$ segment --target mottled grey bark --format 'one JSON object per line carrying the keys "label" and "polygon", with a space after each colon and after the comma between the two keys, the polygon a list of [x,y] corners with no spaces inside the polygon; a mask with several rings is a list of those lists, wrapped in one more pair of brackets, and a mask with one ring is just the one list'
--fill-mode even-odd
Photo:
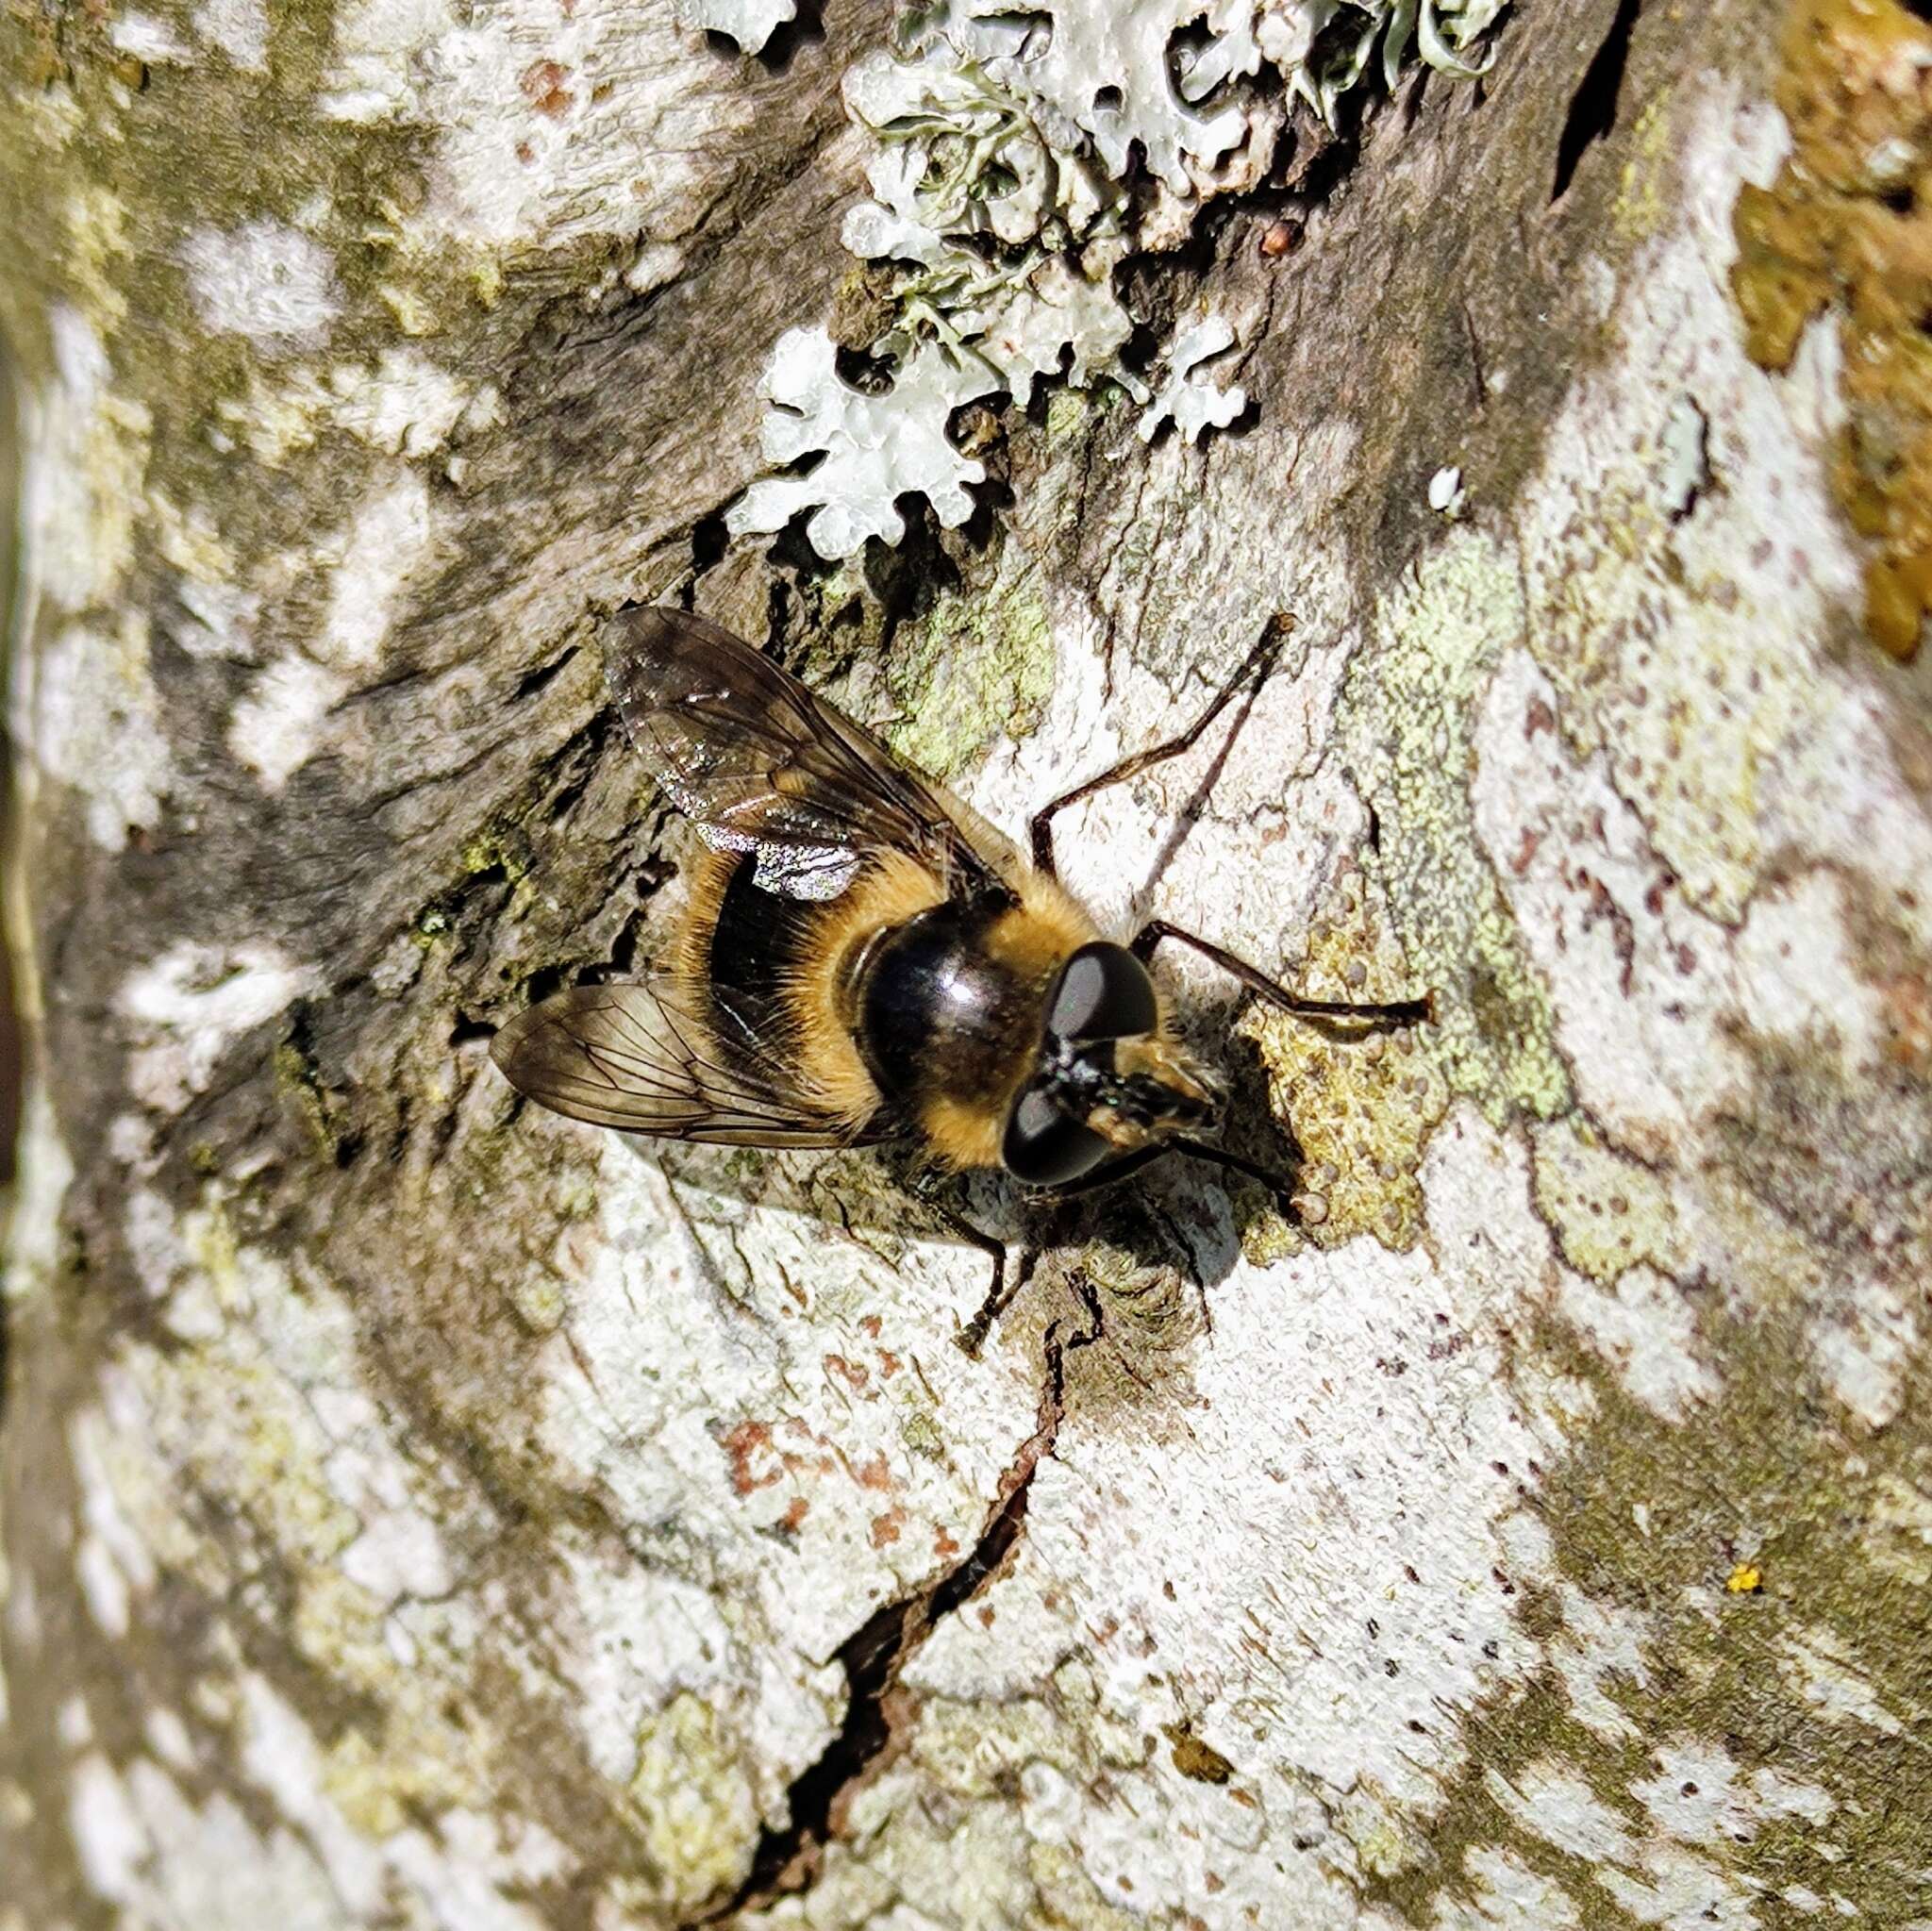
{"label": "mottled grey bark", "polygon": [[[1839,380],[1828,317],[1779,376],[1747,359],[1727,281],[1737,191],[1777,168],[1775,7],[1520,3],[1480,87],[1407,77],[1350,149],[1283,151],[1300,184],[1214,203],[1189,249],[1124,271],[1158,324],[1204,300],[1237,322],[1254,419],[1238,434],[1144,446],[1105,388],[1003,413],[980,515],[834,571],[792,538],[724,542],[718,515],[758,471],[757,378],[774,339],[853,298],[838,223],[861,184],[839,76],[887,31],[884,7],[834,0],[784,60],[743,60],[641,0],[453,8],[211,2],[145,14],[16,7],[0,18],[0,308],[18,369],[25,477],[13,718],[22,780],[6,903],[38,1057],[14,1222],[0,1476],[0,1926],[679,1926],[746,1899],[734,1923],[824,1926],[1457,1928],[1927,1922],[1932,1474],[1925,1418],[1932,757],[1925,667],[1886,661],[1860,632],[1857,547],[1824,477]],[[1296,641],[1239,734],[1081,816],[1070,871],[1109,920],[1154,907],[1330,995],[1437,990],[1437,1027],[1364,1047],[1242,1013],[1206,972],[1174,980],[1238,1074],[1237,1139],[1279,1158],[1290,1120],[1308,1157],[1309,1226],[1178,1174],[1067,1216],[982,1362],[952,1345],[984,1263],[926,1227],[871,1158],[660,1158],[514,1105],[485,1051],[490,1029],[567,974],[648,959],[667,924],[680,847],[603,708],[595,616],[690,587],[1001,820],[1188,717],[1281,609]]]}

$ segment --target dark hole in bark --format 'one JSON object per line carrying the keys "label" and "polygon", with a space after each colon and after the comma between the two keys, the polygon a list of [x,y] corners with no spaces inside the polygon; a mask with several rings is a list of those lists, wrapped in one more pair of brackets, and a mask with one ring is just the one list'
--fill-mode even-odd
{"label": "dark hole in bark", "polygon": [[511,702],[520,702],[540,692],[558,675],[577,654],[579,646],[574,645],[548,663],[537,667],[521,677],[511,692]]}
{"label": "dark hole in bark", "polygon": [[1620,0],[1611,24],[1572,99],[1559,144],[1551,200],[1553,204],[1564,196],[1586,150],[1613,131],[1631,42],[1643,0]]}
{"label": "dark hole in bark", "polygon": [[852,388],[869,395],[879,395],[889,392],[892,387],[894,368],[890,358],[873,356],[856,348],[841,345],[834,352],[835,369],[840,377]]}
{"label": "dark hole in bark", "polygon": [[729,536],[723,511],[705,516],[693,526],[691,538],[691,557],[693,579],[702,575],[722,560],[728,546]]}
{"label": "dark hole in bark", "polygon": [[[804,48],[825,41],[822,0],[797,0],[796,17],[776,26],[757,58],[761,65],[771,72],[780,74],[788,71],[795,56]],[[735,57],[738,49],[726,42]]]}

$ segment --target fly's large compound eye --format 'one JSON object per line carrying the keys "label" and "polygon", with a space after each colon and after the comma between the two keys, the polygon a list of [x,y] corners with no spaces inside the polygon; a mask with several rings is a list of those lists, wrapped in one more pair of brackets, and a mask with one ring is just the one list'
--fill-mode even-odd
{"label": "fly's large compound eye", "polygon": [[1002,1146],[1002,1163],[1014,1177],[1029,1185],[1062,1186],[1092,1171],[1113,1149],[1108,1140],[1061,1109],[1038,1084],[1025,1089],[1009,1117]]}
{"label": "fly's large compound eye", "polygon": [[1150,1033],[1158,1025],[1158,1007],[1152,982],[1144,967],[1124,946],[1097,941],[1081,948],[1068,959],[1049,1004],[1046,1024],[1047,1033],[1074,1043]]}

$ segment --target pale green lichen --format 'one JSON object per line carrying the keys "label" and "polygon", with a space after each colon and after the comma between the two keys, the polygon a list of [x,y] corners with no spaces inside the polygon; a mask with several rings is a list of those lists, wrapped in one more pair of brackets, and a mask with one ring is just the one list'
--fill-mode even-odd
{"label": "pale green lichen", "polygon": [[995,740],[1024,737],[1041,723],[1054,689],[1057,655],[1048,613],[1031,587],[1022,582],[993,599],[947,592],[917,624],[902,627],[887,675],[905,720],[886,728],[892,749],[915,767],[946,780],[973,767]]}
{"label": "pale green lichen", "polygon": [[[491,1799],[487,1769],[495,1749],[484,1719],[458,1695],[471,1668],[458,1637],[445,1651],[425,1621],[416,1627],[412,1663],[401,1663],[384,1599],[343,1567],[370,1523],[343,1496],[342,1482],[364,1480],[358,1453],[344,1457],[343,1415],[374,1408],[333,1378],[352,1354],[348,1309],[312,1274],[300,1285],[267,1253],[238,1239],[225,1193],[211,1187],[201,1206],[180,1217],[177,1235],[182,1262],[161,1306],[170,1343],[127,1342],[115,1353],[112,1374],[125,1423],[111,1428],[83,1415],[89,1467],[137,1545],[181,1588],[226,1601],[241,1562],[275,1581],[277,1640],[359,1711],[318,1741],[320,1787],[356,1829],[374,1838],[395,1833],[425,1806],[486,1806]],[[203,1499],[220,1534],[181,1511],[183,1489]],[[391,1468],[369,1490],[388,1496],[408,1467],[389,1451]],[[226,1680],[219,1673],[204,1678],[205,1695],[220,1699]]]}
{"label": "pale green lichen", "polygon": [[1669,1190],[1654,1171],[1611,1146],[1589,1122],[1579,1118],[1555,1122],[1535,1133],[1534,1188],[1538,1211],[1555,1231],[1568,1263],[1602,1285],[1610,1286],[1624,1270],[1642,1263],[1669,1274],[1681,1267],[1686,1245]]}
{"label": "pale green lichen", "polygon": [[1230,74],[1254,74],[1264,59],[1279,70],[1291,94],[1307,101],[1328,125],[1335,125],[1339,108],[1375,72],[1378,46],[1383,84],[1392,89],[1414,42],[1428,66],[1452,78],[1472,79],[1488,70],[1489,60],[1467,58],[1471,49],[1499,17],[1508,0],[1235,0],[1234,7],[1210,7],[1209,19],[1227,25],[1223,38],[1197,58],[1182,78],[1182,92],[1196,99]]}
{"label": "pale green lichen", "polygon": [[1210,316],[1185,326],[1177,334],[1169,356],[1169,379],[1142,414],[1136,430],[1142,441],[1150,441],[1165,422],[1172,421],[1184,440],[1197,443],[1208,427],[1226,427],[1240,416],[1247,404],[1246,391],[1238,386],[1217,387],[1205,366],[1235,344],[1235,331],[1223,316]]}
{"label": "pale green lichen", "polygon": [[751,1780],[744,1767],[745,1746],[722,1724],[712,1706],[691,1691],[680,1691],[639,1732],[637,1767],[628,1790],[641,1818],[641,1844],[654,1868],[649,1903],[688,1914],[726,1894],[744,1877],[759,1819]]}
{"label": "pale green lichen", "polygon": [[[1291,1126],[1304,1157],[1297,1178],[1304,1238],[1331,1248],[1364,1233],[1395,1249],[1411,1247],[1424,1230],[1425,1204],[1417,1175],[1430,1135],[1450,1103],[1449,1084],[1427,1049],[1426,1029],[1408,1028],[1391,1034],[1336,1038],[1258,1003],[1243,1021],[1242,1031],[1257,1041],[1269,1075],[1273,1109]],[[1364,875],[1351,868],[1338,879],[1329,906],[1311,924],[1296,988],[1312,997],[1363,1001],[1409,997],[1403,958],[1389,928],[1387,910]],[[1279,1237],[1271,1244],[1245,1243],[1249,1258],[1271,1258]]]}
{"label": "pale green lichen", "polygon": [[1458,527],[1422,558],[1415,577],[1380,608],[1344,694],[1340,728],[1364,797],[1376,807],[1382,829],[1380,853],[1364,864],[1387,892],[1407,957],[1411,991],[1433,990],[1440,1000],[1437,1024],[1419,1036],[1454,1093],[1468,1094],[1498,1120],[1513,1108],[1552,1117],[1569,1102],[1569,1078],[1556,1049],[1550,1005],[1474,830],[1469,788],[1475,703],[1507,642],[1520,634],[1524,617],[1520,574],[1513,559],[1483,532]]}

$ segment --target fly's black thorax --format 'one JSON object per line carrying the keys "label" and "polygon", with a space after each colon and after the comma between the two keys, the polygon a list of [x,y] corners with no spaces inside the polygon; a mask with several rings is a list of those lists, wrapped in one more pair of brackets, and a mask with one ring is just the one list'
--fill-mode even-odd
{"label": "fly's black thorax", "polygon": [[991,895],[946,902],[878,935],[856,962],[850,992],[853,1031],[868,1068],[890,1104],[910,1115],[937,1099],[1000,1114],[1038,1057],[1046,984],[1040,972],[1005,957],[989,942],[995,926],[1015,909],[1012,899]]}

